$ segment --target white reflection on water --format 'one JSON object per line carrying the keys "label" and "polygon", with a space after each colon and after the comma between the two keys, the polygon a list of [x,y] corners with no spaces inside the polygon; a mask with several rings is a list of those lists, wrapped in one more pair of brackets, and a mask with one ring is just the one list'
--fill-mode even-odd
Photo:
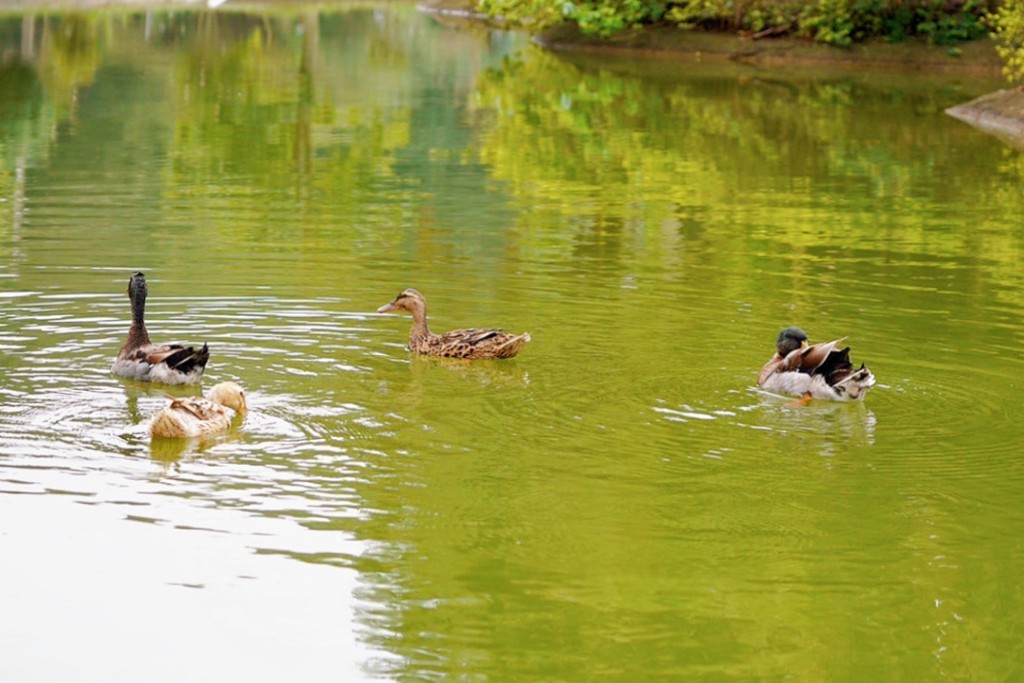
{"label": "white reflection on water", "polygon": [[[295,537],[294,525],[285,520],[254,519],[244,511],[201,509],[188,500],[164,496],[156,512],[148,506],[91,502],[75,496],[34,496],[0,496],[0,518],[31,518],[31,524],[7,525],[0,538],[4,559],[0,566],[0,601],[6,613],[18,618],[0,620],[0,641],[4,642],[4,671],[11,680],[71,680],[83,677],[116,680],[178,681],[183,680],[290,680],[295,677],[319,678],[329,669],[342,680],[358,680],[361,665],[371,654],[358,643],[352,605],[357,573],[299,563],[286,558],[254,555],[253,535]],[[317,547],[354,552],[338,534],[332,541],[318,534]]]}

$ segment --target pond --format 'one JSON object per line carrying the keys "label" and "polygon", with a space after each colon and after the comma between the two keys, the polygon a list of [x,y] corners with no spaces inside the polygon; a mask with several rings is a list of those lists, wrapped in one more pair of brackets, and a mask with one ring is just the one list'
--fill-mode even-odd
{"label": "pond", "polygon": [[[1024,595],[1015,576],[1024,561],[1024,467],[1019,459],[1024,332],[1024,155],[942,114],[944,108],[999,87],[998,74],[759,68],[735,63],[559,56],[535,48],[523,36],[444,22],[396,4],[223,6],[219,11],[119,9],[0,16],[0,512],[0,644],[11,680],[300,680],[782,680],[1003,680],[1020,676]],[[108,373],[131,320],[125,288],[134,269],[148,275],[147,326],[154,340],[210,344],[204,388],[231,379],[246,387],[250,413],[225,436],[202,442],[151,441],[145,420],[174,396],[200,391],[119,380]],[[844,337],[879,381],[863,402],[796,405],[753,386],[781,328],[795,323],[819,341]],[[411,357],[405,348],[410,318],[374,313],[407,286],[427,296],[434,330],[494,325],[534,338],[514,360],[462,363]]]}

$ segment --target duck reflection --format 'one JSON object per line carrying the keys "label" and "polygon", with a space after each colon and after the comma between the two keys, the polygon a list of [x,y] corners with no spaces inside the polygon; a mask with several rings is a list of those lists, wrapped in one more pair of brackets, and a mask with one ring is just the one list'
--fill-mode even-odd
{"label": "duck reflection", "polygon": [[232,443],[237,443],[242,439],[238,429],[234,427],[231,431],[205,437],[187,438],[153,438],[150,442],[150,456],[153,461],[164,464],[165,468],[177,470],[181,463],[210,455],[219,446]]}
{"label": "duck reflection", "polygon": [[[702,425],[715,429],[729,426],[744,429],[742,441],[764,448],[763,439],[773,440],[782,437],[791,441],[794,436],[823,456],[834,456],[846,451],[852,446],[869,446],[875,444],[877,421],[876,414],[861,401],[844,403],[818,400],[806,405],[787,398],[752,388],[752,392],[757,396],[756,402],[728,405],[726,400],[717,406],[702,405],[698,408],[687,405],[672,406],[660,401],[652,408],[664,421]],[[776,452],[791,451],[793,446],[767,447]],[[737,396],[749,396],[744,392],[729,392]],[[751,436],[751,431],[763,434],[763,438]]]}
{"label": "duck reflection", "polygon": [[412,358],[411,377],[414,381],[421,381],[436,368],[446,370],[467,381],[484,387],[526,387],[530,381],[528,372],[520,367],[513,361],[487,362],[427,356],[417,356]]}
{"label": "duck reflection", "polygon": [[453,377],[479,389],[504,389],[528,386],[530,381],[529,374],[513,361],[483,362],[468,360],[416,355],[410,358],[409,371],[406,382],[395,382],[396,395],[400,397],[405,408],[415,408],[423,401],[425,394],[430,394],[425,389],[430,382],[443,382],[451,388],[452,386],[444,378]]}
{"label": "duck reflection", "polygon": [[815,401],[806,405],[773,394],[757,391],[760,401],[751,409],[759,415],[756,423],[762,428],[769,428],[772,432],[811,438],[818,446],[820,455],[827,456],[836,455],[852,445],[874,445],[878,417],[863,401],[843,403],[827,401]]}

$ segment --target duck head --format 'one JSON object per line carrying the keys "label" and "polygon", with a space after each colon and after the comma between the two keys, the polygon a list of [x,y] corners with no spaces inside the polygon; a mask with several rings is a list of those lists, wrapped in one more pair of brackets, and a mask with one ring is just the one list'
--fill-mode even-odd
{"label": "duck head", "polygon": [[393,301],[378,308],[377,313],[384,313],[405,310],[417,316],[417,313],[424,314],[426,309],[426,301],[422,294],[415,289],[409,288],[400,293]]}
{"label": "duck head", "polygon": [[777,352],[783,358],[793,351],[808,347],[808,337],[799,327],[788,327],[780,332],[777,339]]}
{"label": "duck head", "polygon": [[247,413],[247,408],[244,391],[239,385],[233,382],[223,382],[212,387],[208,393],[207,397],[210,401],[232,409],[241,415]]}
{"label": "duck head", "polygon": [[147,285],[144,273],[137,271],[131,275],[127,290],[129,297],[133,300],[140,297],[144,301],[148,293]]}

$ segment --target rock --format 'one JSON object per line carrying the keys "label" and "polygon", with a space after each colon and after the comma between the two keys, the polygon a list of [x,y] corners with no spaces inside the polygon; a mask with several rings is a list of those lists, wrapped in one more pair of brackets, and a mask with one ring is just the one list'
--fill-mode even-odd
{"label": "rock", "polygon": [[949,108],[946,113],[986,132],[997,136],[1018,149],[1024,149],[1024,92],[1018,89],[1012,90],[1001,90],[984,95],[969,102]]}

